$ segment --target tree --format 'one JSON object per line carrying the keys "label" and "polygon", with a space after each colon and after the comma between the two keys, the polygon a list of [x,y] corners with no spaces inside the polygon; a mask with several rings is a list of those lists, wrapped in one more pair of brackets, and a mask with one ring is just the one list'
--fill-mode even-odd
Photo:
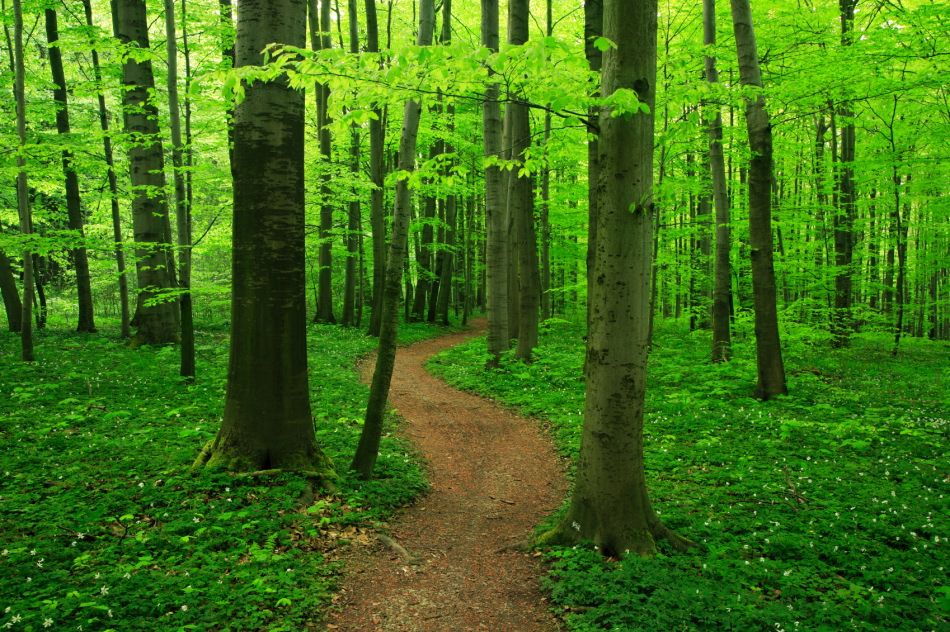
{"label": "tree", "polygon": [[[123,338],[131,338],[128,283],[124,250],[122,246],[123,238],[118,186],[109,126],[109,117],[103,90],[102,73],[97,48],[93,40],[90,47],[97,96],[100,127],[103,133],[103,142],[104,158],[106,162],[114,243],[114,253],[118,270],[118,282],[120,298],[120,331]],[[91,38],[94,27],[91,0],[83,0],[86,23]]]}
{"label": "tree", "polygon": [[[497,365],[501,354],[509,348],[508,297],[508,277],[509,259],[506,216],[503,203],[502,176],[498,162],[502,153],[502,134],[499,98],[500,91],[499,84],[490,77],[486,87],[483,108],[483,139],[486,162],[485,173],[485,199],[487,234],[486,272],[488,331],[487,341],[490,364]],[[499,17],[498,0],[482,0],[482,19],[481,28],[482,46],[496,53],[499,47]]]}
{"label": "tree", "polygon": [[[397,183],[391,242],[387,262],[385,293],[383,297],[381,327],[376,362],[363,427],[351,467],[362,479],[370,479],[378,456],[384,417],[396,354],[396,340],[399,316],[399,299],[401,287],[403,265],[407,250],[411,197],[408,178],[403,176]],[[416,146],[422,106],[416,99],[410,99],[405,104],[399,148],[399,170],[407,175],[415,169]],[[434,29],[434,0],[420,0],[417,45],[421,47],[432,45]]]}
{"label": "tree", "polygon": [[[332,258],[332,232],[333,211],[331,183],[332,141],[330,126],[331,120],[328,110],[329,106],[330,88],[328,83],[322,83],[317,86],[316,94],[318,118],[317,124],[318,128],[320,153],[323,162],[321,174],[321,205],[319,225],[318,286],[317,309],[314,322],[331,323],[337,322],[333,313]],[[309,20],[311,32],[311,45],[314,50],[327,50],[332,46],[329,0],[319,0],[320,8],[318,13],[317,8],[318,0],[309,0]]]}
{"label": "tree", "polygon": [[746,115],[749,143],[752,155],[749,167],[749,234],[752,272],[758,378],[755,395],[765,400],[787,392],[778,326],[771,221],[771,203],[773,176],[772,167],[773,154],[771,125],[766,111],[751,11],[748,0],[731,0],[741,84],[758,89],[756,95],[746,97]]}
{"label": "tree", "polygon": [[[515,356],[522,361],[530,362],[538,337],[538,316],[540,304],[540,273],[538,267],[537,240],[534,222],[534,177],[526,171],[525,163],[531,146],[531,133],[529,108],[522,95],[509,94],[509,102],[506,108],[505,129],[510,148],[506,147],[514,166],[507,179],[509,188],[506,193],[509,221],[513,236],[513,255],[508,265],[515,271],[516,284],[509,284],[509,294],[514,293],[517,298],[518,342]],[[528,39],[529,0],[510,0],[509,5],[508,28],[508,42],[514,45],[525,45]]]}
{"label": "tree", "polygon": [[[195,464],[240,471],[272,468],[309,470],[328,476],[328,465],[315,439],[307,376],[304,223],[304,95],[290,88],[285,76],[266,83],[258,81],[247,85],[244,100],[236,107],[234,123],[234,197],[232,279],[231,338],[227,389],[222,425],[215,439],[204,449]],[[238,0],[236,67],[260,65],[264,47],[276,41],[301,48],[305,42],[306,0]]]}
{"label": "tree", "polygon": [[[65,189],[68,224],[70,230],[74,231],[81,243],[70,250],[70,256],[75,270],[78,299],[78,315],[76,331],[80,332],[91,333],[96,331],[94,319],[92,294],[88,258],[86,248],[81,242],[85,239],[84,224],[78,177],[73,164],[73,152],[67,147],[62,150],[62,168],[65,180]],[[58,134],[65,139],[71,134],[68,103],[68,94],[60,46],[56,10],[48,7],[45,11],[45,22],[48,46],[49,63],[53,84],[53,97],[56,104],[56,125]]]}
{"label": "tree", "polygon": [[186,177],[183,171],[184,163],[178,92],[177,49],[174,0],[164,0],[166,32],[166,43],[168,70],[167,77],[169,108],[169,117],[171,132],[175,201],[179,255],[179,283],[182,293],[179,299],[181,327],[180,366],[180,375],[188,380],[194,380],[196,371],[195,362],[195,347],[191,284],[191,229],[190,206],[186,191]]}
{"label": "tree", "polygon": [[598,226],[594,257],[597,278],[591,285],[589,328],[585,369],[586,398],[582,439],[573,492],[566,516],[555,529],[544,536],[544,541],[566,543],[591,540],[605,556],[654,555],[657,540],[665,539],[681,549],[689,543],[665,527],[653,509],[646,488],[643,454],[643,419],[647,359],[651,277],[654,117],[656,69],[657,2],[653,0],[605,0],[603,11],[604,36],[616,45],[604,52],[601,94],[609,98],[619,91],[633,92],[648,111],[617,112],[605,107],[600,113],[599,163],[600,177],[596,184]]}
{"label": "tree", "polygon": [[[384,212],[384,167],[383,163],[384,145],[383,110],[374,103],[373,116],[369,124],[370,155],[369,162],[369,172],[372,183],[370,224],[372,233],[373,263],[372,308],[369,330],[370,335],[378,336],[381,324],[382,302],[386,276],[386,234]],[[379,53],[379,41],[378,24],[375,0],[365,0],[367,52]]]}
{"label": "tree", "polygon": [[135,50],[146,51],[150,48],[145,0],[117,0],[114,5],[114,24],[116,35],[128,49],[124,56],[122,70],[124,128],[130,140],[129,157],[131,180],[134,193],[132,204],[134,233],[136,245],[136,266],[139,291],[136,311],[131,323],[137,330],[132,344],[162,344],[176,341],[178,337],[177,303],[161,294],[175,287],[174,258],[171,249],[171,232],[168,208],[165,196],[164,154],[158,124],[158,111],[155,99],[155,85],[151,61]]}
{"label": "tree", "polygon": [[19,332],[21,327],[22,311],[23,307],[15,281],[10,260],[4,252],[0,250],[0,293],[3,301],[8,324],[9,331],[14,332]]}
{"label": "tree", "polygon": [[[707,123],[709,139],[709,164],[711,173],[715,214],[715,234],[716,238],[712,311],[712,358],[714,362],[728,361],[731,356],[730,310],[731,294],[731,272],[730,253],[731,247],[730,214],[723,147],[723,124],[720,104],[714,101],[712,106],[715,110]],[[704,46],[715,47],[716,41],[715,0],[703,0]],[[713,87],[719,82],[714,54],[710,50],[705,57],[705,73],[707,82]]]}
{"label": "tree", "polygon": [[[17,194],[20,231],[23,236],[29,236],[32,232],[32,223],[26,162],[26,120],[25,97],[25,69],[23,55],[23,14],[20,0],[13,0],[14,18],[14,51],[13,49],[15,83],[14,88],[16,107],[16,125],[18,137],[17,168]],[[20,331],[21,341],[21,356],[24,361],[34,361],[34,355],[32,325],[33,271],[33,254],[27,247],[23,253],[23,297],[21,305]]]}

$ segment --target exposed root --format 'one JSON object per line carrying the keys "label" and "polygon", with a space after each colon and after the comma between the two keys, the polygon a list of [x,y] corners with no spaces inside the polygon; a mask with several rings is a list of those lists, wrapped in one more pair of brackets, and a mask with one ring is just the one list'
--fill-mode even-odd
{"label": "exposed root", "polygon": [[399,555],[405,563],[412,565],[419,565],[423,562],[419,557],[411,554],[410,552],[388,535],[381,533],[376,533],[377,539]]}

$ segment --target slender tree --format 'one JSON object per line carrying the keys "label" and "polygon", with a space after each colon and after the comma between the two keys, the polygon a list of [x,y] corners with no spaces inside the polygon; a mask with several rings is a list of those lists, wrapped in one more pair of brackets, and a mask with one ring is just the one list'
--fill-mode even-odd
{"label": "slender tree", "polygon": [[178,321],[177,302],[161,294],[175,287],[174,258],[171,249],[171,232],[168,208],[165,196],[164,156],[158,124],[158,112],[155,100],[155,85],[151,61],[135,51],[150,49],[145,0],[117,0],[114,4],[114,24],[116,35],[127,48],[122,67],[123,96],[122,100],[125,131],[130,138],[129,153],[130,174],[134,195],[132,204],[137,276],[139,291],[136,311],[132,323],[137,329],[133,344],[158,344],[172,342],[178,338]]}
{"label": "slender tree", "polygon": [[[90,49],[97,95],[100,128],[103,133],[103,147],[107,170],[114,244],[114,254],[118,271],[118,280],[120,303],[120,317],[121,337],[131,338],[129,294],[125,256],[122,244],[123,236],[117,179],[109,125],[109,117],[104,94],[101,68],[96,44],[93,39]],[[94,28],[91,0],[83,0],[86,23],[91,35]]]}
{"label": "slender tree", "polygon": [[[195,464],[237,470],[255,470],[269,468],[309,470],[328,477],[330,469],[315,439],[307,375],[305,267],[304,132],[304,94],[290,88],[285,76],[266,83],[256,82],[247,86],[244,100],[236,107],[234,131],[234,209],[233,226],[231,340],[227,390],[222,424],[217,436],[202,452]],[[306,0],[238,0],[236,67],[260,65],[264,46],[277,42],[299,47],[305,43]]]}
{"label": "slender tree", "polygon": [[179,251],[179,285],[182,293],[179,299],[181,328],[180,363],[180,375],[191,381],[195,378],[195,347],[193,313],[191,289],[191,226],[189,202],[186,189],[186,175],[183,170],[184,164],[184,151],[182,139],[178,90],[178,56],[174,0],[164,0],[166,35],[167,65],[167,81],[172,148],[174,188],[177,228],[177,240]]}
{"label": "slender tree", "polygon": [[[723,144],[723,124],[720,104],[714,100],[708,108],[714,110],[711,116],[707,113],[707,127],[709,138],[709,165],[711,174],[715,212],[715,246],[714,279],[712,310],[712,358],[714,362],[728,361],[731,355],[730,310],[731,282],[731,264],[730,259],[731,241],[729,200],[727,190]],[[716,27],[715,0],[703,0],[704,45],[708,47],[705,62],[706,79],[712,87],[719,83],[715,57],[712,50],[716,43]]]}
{"label": "slender tree", "polygon": [[[347,252],[347,256],[345,268],[342,325],[350,327],[357,326],[356,318],[359,251],[359,234],[361,221],[361,208],[358,191],[354,190],[348,206],[347,221],[347,229],[344,241]],[[359,30],[357,0],[348,0],[348,14],[350,54],[359,55]],[[353,123],[350,132],[350,170],[354,180],[359,177],[361,169],[360,134],[359,127]]]}
{"label": "slender tree", "polygon": [[[487,162],[485,170],[486,267],[488,332],[487,341],[490,364],[497,365],[501,354],[509,348],[508,296],[508,278],[509,258],[506,220],[502,186],[502,174],[497,162],[502,156],[502,129],[499,100],[500,88],[498,82],[490,80],[486,87],[483,109],[483,133],[484,151]],[[499,51],[499,13],[498,0],[482,0],[482,21],[481,26],[482,46],[491,51]]]}
{"label": "slender tree", "polygon": [[[23,39],[24,31],[22,5],[20,0],[13,0],[14,20],[13,54],[14,60],[14,87],[16,107],[16,124],[18,137],[17,160],[17,178],[16,182],[19,220],[21,234],[28,238],[32,231],[32,223],[26,162],[26,117],[25,94],[25,66],[23,56]],[[28,247],[23,250],[23,297],[21,305],[21,314],[20,327],[22,360],[30,362],[34,360],[32,317],[34,275],[33,270],[33,254]]]}
{"label": "slender tree", "polygon": [[[67,147],[62,150],[62,165],[65,181],[65,189],[68,225],[71,231],[75,232],[81,243],[70,249],[70,257],[75,270],[78,299],[78,315],[76,331],[81,332],[95,332],[92,292],[87,251],[82,242],[84,238],[84,223],[78,177],[73,165],[73,152]],[[53,96],[56,107],[56,125],[58,134],[67,139],[71,132],[68,102],[68,94],[59,39],[57,14],[55,9],[48,7],[45,11],[45,22],[48,46],[48,55],[53,84]]]}
{"label": "slender tree", "polygon": [[[402,280],[402,272],[407,248],[411,201],[408,179],[402,178],[397,182],[392,234],[387,262],[385,294],[383,298],[381,328],[375,368],[363,427],[351,467],[363,479],[371,478],[378,455],[384,417],[396,354],[396,339],[399,316],[399,299]],[[416,99],[410,99],[405,104],[399,148],[399,170],[408,173],[414,170],[417,138],[421,113],[421,105]],[[432,44],[434,28],[434,0],[420,0],[417,46],[428,46]]]}
{"label": "slender tree", "polygon": [[617,45],[604,54],[601,90],[606,97],[621,89],[633,90],[650,112],[623,113],[615,117],[609,108],[601,111],[599,153],[600,178],[596,183],[598,225],[594,256],[598,279],[591,287],[585,375],[586,395],[584,424],[573,493],[565,517],[556,528],[544,536],[545,541],[567,543],[591,540],[605,556],[654,555],[659,538],[683,549],[689,543],[665,527],[653,509],[646,487],[643,454],[643,418],[647,360],[651,277],[654,117],[656,70],[657,0],[604,0],[604,36]]}
{"label": "slender tree", "polygon": [[[321,205],[319,225],[318,284],[317,310],[314,318],[315,322],[330,323],[336,322],[333,312],[332,272],[332,248],[333,196],[330,184],[331,180],[332,142],[330,127],[331,120],[328,112],[330,89],[328,83],[318,84],[316,92],[320,154],[323,161],[321,176]],[[311,45],[314,50],[325,50],[331,48],[330,0],[319,0],[319,12],[317,8],[318,0],[310,0],[309,18],[311,33]]]}
{"label": "slender tree", "polygon": [[[373,108],[373,116],[369,124],[370,155],[369,160],[369,174],[374,186],[371,195],[370,221],[373,247],[373,271],[372,310],[369,331],[370,335],[378,336],[380,328],[383,296],[386,274],[386,233],[384,213],[384,146],[383,111],[378,105]],[[375,0],[365,0],[367,52],[379,53],[379,39],[377,14]]]}
{"label": "slender tree", "polygon": [[737,48],[741,85],[757,88],[757,95],[746,97],[746,120],[752,157],[749,167],[749,223],[758,377],[756,391],[758,398],[767,399],[787,392],[778,325],[771,225],[772,165],[773,154],[771,126],[765,104],[751,12],[748,0],[731,0],[732,16]]}

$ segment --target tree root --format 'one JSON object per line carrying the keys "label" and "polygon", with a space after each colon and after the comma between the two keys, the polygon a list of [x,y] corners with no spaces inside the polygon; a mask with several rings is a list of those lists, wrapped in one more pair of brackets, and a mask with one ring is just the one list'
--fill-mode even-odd
{"label": "tree root", "polygon": [[377,539],[396,553],[403,559],[405,563],[416,566],[421,564],[422,560],[417,556],[413,555],[405,548],[388,535],[377,532],[376,535]]}

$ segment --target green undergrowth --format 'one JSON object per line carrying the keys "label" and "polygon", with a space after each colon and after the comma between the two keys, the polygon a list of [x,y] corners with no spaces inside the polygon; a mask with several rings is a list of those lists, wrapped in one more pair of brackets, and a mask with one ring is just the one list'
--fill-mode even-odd
{"label": "green undergrowth", "polygon": [[[589,547],[548,549],[549,571],[544,581],[570,630],[947,630],[950,613],[948,533],[948,420],[950,413],[950,349],[945,343],[905,338],[900,355],[892,358],[890,337],[882,334],[858,334],[849,350],[830,351],[825,336],[791,325],[784,334],[790,395],[764,404],[751,397],[755,379],[754,346],[747,335],[735,342],[736,357],[730,364],[710,365],[708,332],[687,333],[682,323],[658,323],[655,348],[650,358],[645,439],[650,493],[665,523],[702,546],[686,555],[666,551],[655,559],[604,560]],[[561,453],[570,458],[577,454],[583,413],[583,328],[568,322],[548,322],[533,365],[525,366],[508,358],[499,370],[485,370],[484,338],[448,350],[429,363],[432,370],[459,387],[488,395],[546,421]]]}
{"label": "green undergrowth", "polygon": [[[334,551],[339,542],[367,537],[364,527],[386,519],[393,509],[410,501],[427,487],[423,471],[405,443],[387,433],[378,464],[379,480],[359,485],[346,471],[358,437],[367,390],[356,378],[354,360],[375,348],[375,340],[354,329],[315,325],[308,330],[312,402],[319,440],[342,474],[338,496],[320,496],[307,508],[299,507],[308,483],[296,475],[249,478],[204,471],[194,475],[188,470],[200,447],[216,433],[222,411],[227,359],[227,328],[210,327],[197,333],[199,381],[190,387],[179,382],[177,347],[127,349],[110,328],[98,335],[82,336],[58,330],[55,324],[36,335],[37,363],[19,362],[19,339],[13,334],[0,334],[0,627],[16,630],[318,630],[320,616],[330,600],[338,564]],[[401,326],[402,343],[430,337],[443,330],[423,325]]]}

